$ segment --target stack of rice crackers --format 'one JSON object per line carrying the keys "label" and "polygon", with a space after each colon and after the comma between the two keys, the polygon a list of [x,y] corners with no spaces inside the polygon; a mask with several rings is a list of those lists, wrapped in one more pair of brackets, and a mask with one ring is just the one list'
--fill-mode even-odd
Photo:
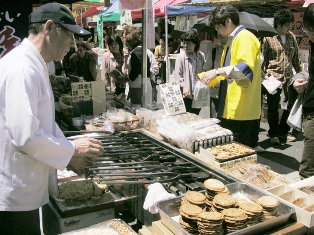
{"label": "stack of rice crackers", "polygon": [[256,224],[260,222],[274,218],[277,214],[278,200],[270,196],[262,196],[254,203],[248,201],[244,199],[235,198],[230,195],[227,187],[220,181],[216,179],[209,179],[204,182],[204,185],[206,190],[205,194],[194,191],[188,191],[185,196],[181,199],[180,215],[179,224],[191,234],[196,234],[221,235],[234,232]]}

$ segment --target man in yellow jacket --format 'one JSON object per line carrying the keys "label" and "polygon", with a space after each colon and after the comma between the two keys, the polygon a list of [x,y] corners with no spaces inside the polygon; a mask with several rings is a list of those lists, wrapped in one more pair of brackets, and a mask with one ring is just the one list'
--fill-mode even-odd
{"label": "man in yellow jacket", "polygon": [[228,38],[228,43],[225,45],[221,60],[221,68],[209,70],[201,77],[201,81],[205,84],[213,85],[217,80],[221,80],[219,96],[219,103],[217,116],[221,121],[220,125],[232,131],[236,136],[238,142],[256,149],[257,147],[260,119],[261,89],[260,43],[257,38],[243,26],[239,24],[239,15],[236,9],[231,4],[221,4],[211,14],[210,22],[215,27],[219,34]]}

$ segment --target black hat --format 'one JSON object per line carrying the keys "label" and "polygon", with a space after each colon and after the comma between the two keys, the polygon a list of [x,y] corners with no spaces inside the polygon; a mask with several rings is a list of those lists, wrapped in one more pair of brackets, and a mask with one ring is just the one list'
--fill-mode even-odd
{"label": "black hat", "polygon": [[30,23],[43,23],[47,21],[47,20],[51,20],[61,25],[76,34],[83,36],[91,35],[92,34],[88,31],[77,25],[71,11],[66,7],[65,6],[58,3],[48,3],[39,7],[33,12],[29,15],[29,19]]}

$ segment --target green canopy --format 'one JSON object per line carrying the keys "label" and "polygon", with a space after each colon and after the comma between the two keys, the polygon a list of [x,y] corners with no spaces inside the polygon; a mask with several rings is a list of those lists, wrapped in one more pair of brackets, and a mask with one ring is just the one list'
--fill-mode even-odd
{"label": "green canopy", "polygon": [[100,3],[100,0],[84,0],[85,2],[89,2]]}
{"label": "green canopy", "polygon": [[120,13],[119,11],[115,11],[110,13],[105,14],[101,14],[100,17],[100,21],[103,22],[108,22],[113,21],[115,22],[120,21]]}

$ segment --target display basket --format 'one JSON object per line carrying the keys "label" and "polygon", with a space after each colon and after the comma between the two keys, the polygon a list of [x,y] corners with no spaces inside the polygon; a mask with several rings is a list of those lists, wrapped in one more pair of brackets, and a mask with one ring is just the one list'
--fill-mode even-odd
{"label": "display basket", "polygon": [[113,127],[115,131],[127,131],[135,129],[139,126],[139,121],[138,117],[132,114],[132,120],[128,121],[112,121]]}

